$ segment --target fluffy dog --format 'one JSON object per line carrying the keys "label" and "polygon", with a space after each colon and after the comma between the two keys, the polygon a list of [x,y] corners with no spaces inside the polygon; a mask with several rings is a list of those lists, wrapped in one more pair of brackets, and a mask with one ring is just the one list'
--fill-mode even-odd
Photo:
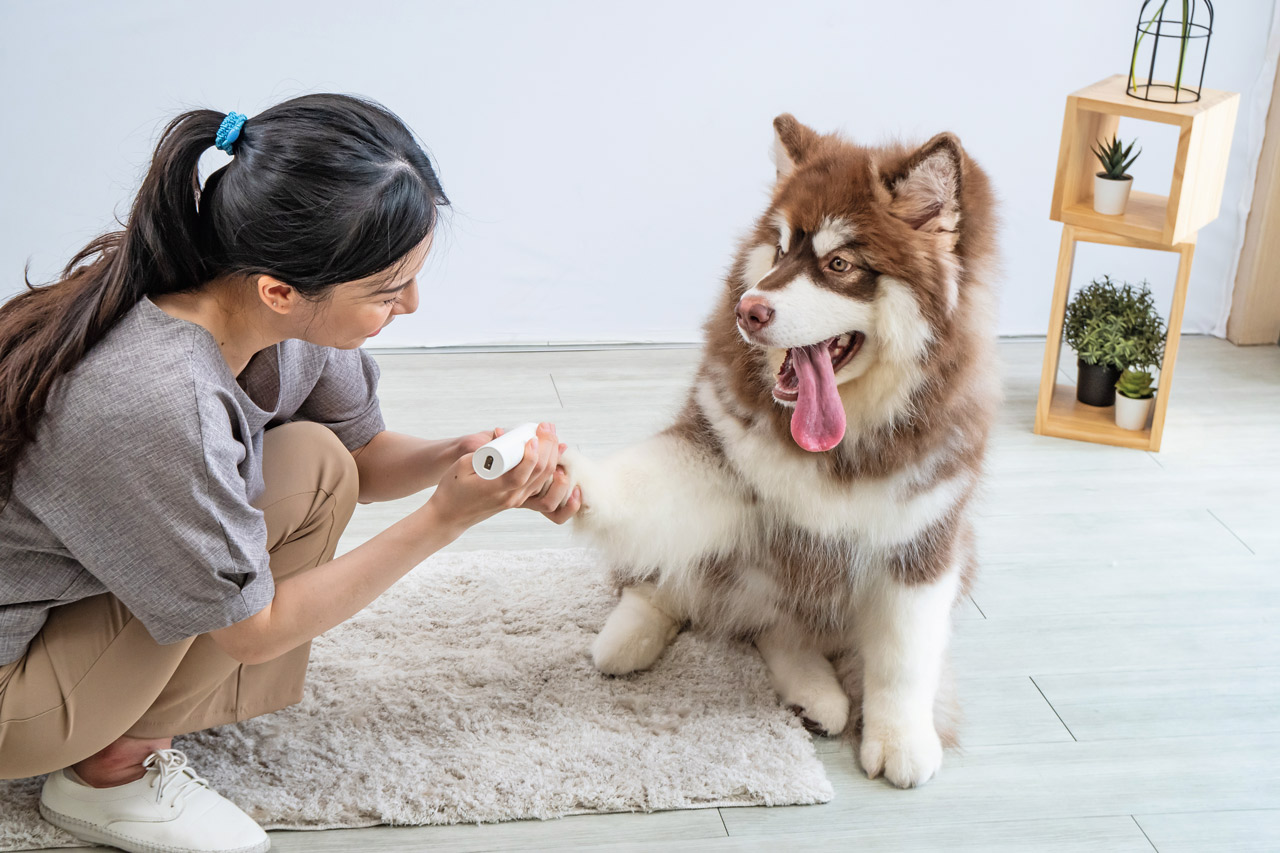
{"label": "fluffy dog", "polygon": [[683,625],[756,643],[780,697],[814,732],[853,734],[865,773],[905,788],[933,777],[953,736],[944,689],[952,610],[974,577],[977,562],[969,506],[980,479],[987,437],[1000,396],[993,326],[994,203],[988,180],[952,134],[942,133],[921,146],[864,147],[811,130],[786,113],[774,120],[777,179],[770,204],[741,245],[705,334],[704,355],[683,411],[667,430],[598,464],[570,453],[565,466],[582,489],[584,508],[574,524],[609,558],[622,594],[593,646],[594,662],[603,673],[624,674],[652,666]]}

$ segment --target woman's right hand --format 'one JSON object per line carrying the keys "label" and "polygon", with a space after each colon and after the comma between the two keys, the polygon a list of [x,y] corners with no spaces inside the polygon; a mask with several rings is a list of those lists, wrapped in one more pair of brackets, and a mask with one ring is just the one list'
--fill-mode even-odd
{"label": "woman's right hand", "polygon": [[473,469],[473,452],[461,456],[445,474],[428,502],[434,509],[440,521],[459,535],[466,529],[504,510],[521,506],[547,488],[555,473],[562,449],[553,426],[543,422],[538,428],[535,438],[526,443],[523,460],[510,471],[492,480],[481,478]]}

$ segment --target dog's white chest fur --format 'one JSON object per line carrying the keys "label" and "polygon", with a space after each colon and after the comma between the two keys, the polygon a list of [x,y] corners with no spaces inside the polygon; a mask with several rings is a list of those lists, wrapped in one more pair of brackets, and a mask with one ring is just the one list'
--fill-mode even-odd
{"label": "dog's white chest fur", "polygon": [[792,448],[779,445],[777,436],[765,423],[748,429],[727,412],[715,389],[704,383],[696,393],[705,416],[721,437],[726,455],[748,488],[759,498],[759,504],[771,517],[765,521],[778,521],[801,529],[823,539],[846,539],[869,551],[885,551],[905,544],[947,515],[972,487],[972,477],[963,475],[930,482],[931,460],[896,471],[892,476],[838,482],[825,472],[816,457],[797,455]]}

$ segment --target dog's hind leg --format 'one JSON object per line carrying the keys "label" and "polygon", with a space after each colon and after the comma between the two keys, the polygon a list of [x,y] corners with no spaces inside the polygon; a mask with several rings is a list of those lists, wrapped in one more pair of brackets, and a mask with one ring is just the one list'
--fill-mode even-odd
{"label": "dog's hind leg", "polygon": [[783,704],[799,716],[809,731],[826,736],[836,736],[844,730],[849,720],[850,701],[837,677],[832,663],[818,649],[803,644],[789,632],[779,628],[771,628],[756,639],[756,645],[769,670],[771,681]]}
{"label": "dog's hind leg", "polygon": [[622,675],[648,668],[654,664],[677,634],[684,620],[663,606],[662,596],[652,583],[643,583],[623,588],[620,600],[594,642],[592,650],[594,664],[605,675]]}

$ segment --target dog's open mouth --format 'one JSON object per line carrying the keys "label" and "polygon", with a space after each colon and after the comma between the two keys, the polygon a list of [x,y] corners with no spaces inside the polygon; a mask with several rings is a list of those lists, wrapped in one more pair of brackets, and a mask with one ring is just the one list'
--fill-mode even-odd
{"label": "dog's open mouth", "polygon": [[845,412],[836,387],[835,374],[853,359],[865,340],[865,334],[855,331],[807,346],[788,349],[772,392],[779,401],[796,403],[790,427],[793,437],[801,447],[812,452],[823,452],[839,444],[844,435],[846,424]]}

